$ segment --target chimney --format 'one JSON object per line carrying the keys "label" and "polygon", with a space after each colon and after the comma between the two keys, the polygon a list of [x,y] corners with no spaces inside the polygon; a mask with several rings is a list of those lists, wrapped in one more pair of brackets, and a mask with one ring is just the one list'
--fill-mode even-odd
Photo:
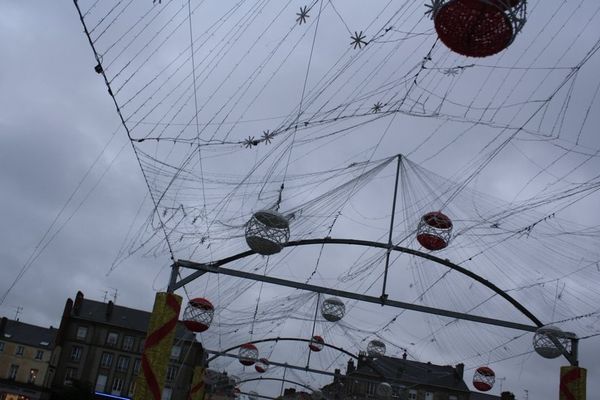
{"label": "chimney", "polygon": [[106,306],[105,316],[107,321],[109,321],[112,315],[114,307],[114,305],[113,301],[109,301]]}
{"label": "chimney", "polygon": [[347,374],[349,374],[355,371],[356,370],[353,359],[350,359],[347,364]]}
{"label": "chimney", "polygon": [[464,376],[464,364],[462,363],[460,363],[455,366],[455,372],[458,380],[463,380]]}
{"label": "chimney", "polygon": [[501,393],[501,400],[515,400],[515,396],[513,393],[506,391]]}
{"label": "chimney", "polygon": [[73,307],[73,300],[69,298],[66,302],[60,324],[56,335],[55,342],[57,346],[62,345],[63,338],[65,334],[67,327],[69,318],[71,314]]}
{"label": "chimney", "polygon": [[0,335],[4,334],[5,329],[7,325],[8,319],[6,317],[2,317],[0,321]]}
{"label": "chimney", "polygon": [[73,307],[73,313],[74,315],[78,316],[80,315],[82,303],[84,298],[84,294],[80,291],[78,291],[76,295]]}
{"label": "chimney", "polygon": [[406,351],[404,351],[402,357],[403,360],[406,360],[407,359],[407,355]]}
{"label": "chimney", "polygon": [[335,369],[334,372],[334,383],[338,383],[340,382],[341,374],[341,370],[339,369]]}

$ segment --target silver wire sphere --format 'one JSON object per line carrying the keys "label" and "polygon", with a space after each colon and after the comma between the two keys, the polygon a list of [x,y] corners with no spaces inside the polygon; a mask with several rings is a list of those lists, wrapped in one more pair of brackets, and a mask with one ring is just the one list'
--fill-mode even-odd
{"label": "silver wire sphere", "polygon": [[385,355],[386,349],[386,344],[379,340],[373,340],[368,343],[367,350],[367,354],[372,357],[380,357]]}
{"label": "silver wire sphere", "polygon": [[551,359],[557,358],[563,354],[562,349],[556,344],[558,344],[568,351],[571,349],[571,339],[574,335],[564,332],[560,328],[552,326],[545,326],[538,329],[535,334],[533,340],[534,351],[544,358]]}
{"label": "silver wire sphere", "polygon": [[393,392],[392,387],[389,383],[385,382],[380,382],[376,388],[376,396],[381,399],[390,399],[392,396]]}
{"label": "silver wire sphere", "polygon": [[245,234],[246,242],[250,248],[259,254],[264,255],[271,255],[280,252],[284,245],[288,242],[290,234],[289,223],[285,216],[273,210],[264,210],[254,213],[246,225]]}
{"label": "silver wire sphere", "polygon": [[345,305],[340,299],[335,297],[332,297],[324,300],[321,306],[321,313],[323,317],[328,321],[332,322],[336,322],[340,320],[344,317],[345,313]]}

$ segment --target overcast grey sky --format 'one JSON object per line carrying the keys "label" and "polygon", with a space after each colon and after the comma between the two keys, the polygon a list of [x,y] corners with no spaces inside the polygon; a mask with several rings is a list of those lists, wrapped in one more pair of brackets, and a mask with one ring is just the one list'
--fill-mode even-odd
{"label": "overcast grey sky", "polygon": [[[313,204],[310,200],[364,171],[359,165],[345,175],[315,174],[370,159],[379,160],[401,152],[428,171],[407,167],[394,240],[411,247],[415,241],[401,242],[422,211],[441,204],[517,127],[526,126],[446,207],[461,231],[453,250],[441,254],[499,284],[549,322],[596,311],[593,316],[564,324],[582,336],[600,332],[598,280],[600,273],[593,267],[580,271],[581,266],[598,259],[598,194],[556,200],[557,194],[586,181],[597,183],[600,115],[597,96],[599,56],[592,56],[546,107],[540,108],[600,37],[597,0],[569,2],[537,0],[529,3],[529,21],[510,49],[496,56],[479,60],[457,57],[437,42],[429,64],[422,64],[436,37],[419,1],[406,1],[386,7],[387,2],[324,2],[316,37],[319,2],[315,2],[307,24],[293,25],[302,2],[260,2],[243,35],[225,46],[222,34],[258,5],[244,4],[211,35],[199,36],[234,5],[193,1],[198,65],[216,53],[221,59],[208,74],[198,67],[200,113],[199,124],[225,122],[205,129],[200,137],[223,142],[202,148],[185,173],[159,206],[159,215],[175,224],[178,206],[188,213],[181,226],[168,225],[177,257],[208,260],[245,250],[242,225],[252,212],[269,205],[287,176],[282,209],[299,213],[292,223],[292,238],[325,237],[338,211],[342,213],[331,235],[386,241],[394,170],[392,162],[375,177],[364,178],[364,189],[352,197],[343,188]],[[6,0],[0,3],[0,111],[1,254],[0,295],[5,293],[25,265],[24,273],[0,305],[1,314],[13,318],[18,307],[25,322],[57,326],[65,300],[80,290],[95,300],[117,292],[117,304],[150,310],[154,292],[165,288],[170,260],[163,237],[145,223],[152,212],[146,182],[101,76],[94,72],[95,61],[72,1],[51,2]],[[466,382],[470,380],[473,366],[489,363],[519,399],[543,400],[557,397],[560,360],[547,361],[533,354],[510,358],[531,349],[531,334],[515,341],[505,349],[491,350],[519,332],[463,323],[406,312],[396,325],[383,332],[394,355],[404,346],[417,360],[438,363],[467,362]],[[258,295],[261,299],[254,337],[278,334],[309,336],[316,298],[311,295],[225,278],[203,278],[188,287],[190,296],[207,296],[220,308],[215,326],[200,338],[214,349],[246,341]],[[312,283],[377,294],[382,252],[335,248],[305,248],[264,259],[258,256],[231,267],[264,271],[302,282],[319,265]],[[125,109],[135,138],[159,136],[151,128],[175,102],[171,97],[161,103],[147,92],[134,96],[155,75],[164,95],[180,78],[189,84],[190,61],[182,58],[182,70],[159,71],[181,53],[189,57],[189,32],[184,24],[145,64],[143,54],[114,82],[118,87],[137,66],[143,66],[117,98],[123,104],[132,96],[136,97]],[[173,173],[167,166],[158,173],[156,159],[179,167],[191,153],[189,144],[173,144],[164,139],[178,135],[195,143],[194,102],[191,96],[158,141],[137,142],[155,195],[162,193]],[[317,325],[331,341],[356,351],[399,311],[349,302],[347,319],[334,327],[321,321]],[[418,260],[395,259],[390,297],[414,302],[445,270]],[[422,300],[428,305],[467,311],[491,294],[451,273]],[[152,27],[168,20],[169,12],[182,8],[184,22],[188,3],[178,0],[164,1],[153,9],[151,0],[135,0],[97,44],[104,50],[144,13],[166,8]],[[588,398],[600,392],[600,338],[581,341],[581,364],[588,369]],[[501,215],[506,237],[553,212],[558,215],[532,234],[500,241],[489,228],[490,216]],[[333,132],[365,119],[375,102],[392,103],[407,95],[400,112],[341,133]],[[274,345],[260,349],[277,361],[305,363],[304,347]],[[392,27],[389,32],[368,45],[368,54],[350,48],[350,34],[364,29],[370,41],[379,28]],[[523,321],[497,298],[473,312]],[[322,369],[344,366],[347,359],[327,352],[310,360]],[[249,136],[258,137],[267,129],[284,133],[249,150],[242,143]],[[510,212],[529,198],[546,196],[554,200],[514,216]],[[301,130],[280,130],[296,118],[306,75],[307,83],[300,121],[311,121]],[[116,2],[103,0],[89,15],[89,23],[97,22]],[[140,49],[133,46],[107,72],[110,78]],[[242,376],[253,375],[235,362],[221,361],[215,365]],[[353,115],[348,122],[315,123],[337,115]],[[297,373],[298,380],[323,383],[323,378]],[[148,238],[148,245],[128,257],[123,256]],[[270,320],[284,315],[295,317],[279,325]],[[427,201],[427,195],[446,195],[438,201]],[[198,176],[207,177],[206,187],[200,188]],[[207,195],[209,207],[202,207],[201,194]],[[420,69],[419,85],[410,86]],[[95,2],[80,2],[85,11]],[[576,229],[580,235],[558,235]],[[484,248],[483,256],[467,260]],[[444,72],[455,67],[457,76]]]}

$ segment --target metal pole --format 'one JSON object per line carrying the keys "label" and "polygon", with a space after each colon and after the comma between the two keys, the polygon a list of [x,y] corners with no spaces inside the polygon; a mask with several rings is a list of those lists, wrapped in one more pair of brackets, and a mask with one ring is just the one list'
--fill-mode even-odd
{"label": "metal pole", "polygon": [[284,366],[284,371],[282,381],[280,393],[280,396],[283,396],[284,390],[285,377],[286,377],[287,366]]}
{"label": "metal pole", "polygon": [[393,199],[389,233],[388,242],[388,247],[386,251],[386,260],[385,267],[383,284],[381,297],[382,303],[386,300],[388,296],[386,293],[387,280],[389,264],[390,254],[392,250],[392,239],[394,223],[398,187],[401,162],[401,155],[399,154],[398,156],[396,173]]}
{"label": "metal pole", "polygon": [[[316,324],[316,319],[318,314],[320,299],[320,293],[318,293],[317,296],[317,301],[315,309],[315,313],[313,323],[312,331],[311,336],[311,341],[313,337],[314,337]],[[310,344],[309,343],[308,357],[306,366],[307,370],[309,368],[312,351],[310,348]]]}
{"label": "metal pole", "polygon": [[170,278],[167,290],[168,293],[173,293],[177,288],[177,278],[179,274],[179,271],[180,265],[176,262],[171,265],[171,271]]}

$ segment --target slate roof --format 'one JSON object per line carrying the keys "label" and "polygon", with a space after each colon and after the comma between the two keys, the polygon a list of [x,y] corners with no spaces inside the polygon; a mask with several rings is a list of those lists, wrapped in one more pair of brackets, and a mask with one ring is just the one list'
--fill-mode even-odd
{"label": "slate roof", "polygon": [[429,363],[424,363],[405,359],[383,356],[375,358],[360,358],[357,367],[357,372],[377,376],[381,373],[391,381],[399,381],[410,383],[436,386],[454,390],[468,392],[469,390],[463,379],[457,375],[455,368],[452,366],[442,366]]}
{"label": "slate roof", "polygon": [[[110,317],[107,317],[107,311],[108,303],[83,298],[79,312],[76,316],[72,310],[71,315],[72,318],[113,326],[145,333],[147,330],[151,312],[140,310],[113,304]],[[190,340],[194,340],[194,335],[190,332],[180,323],[177,324],[176,337]]]}
{"label": "slate roof", "polygon": [[4,331],[0,336],[0,341],[8,341],[42,349],[52,349],[54,345],[57,329],[51,327],[47,328],[8,319]]}

